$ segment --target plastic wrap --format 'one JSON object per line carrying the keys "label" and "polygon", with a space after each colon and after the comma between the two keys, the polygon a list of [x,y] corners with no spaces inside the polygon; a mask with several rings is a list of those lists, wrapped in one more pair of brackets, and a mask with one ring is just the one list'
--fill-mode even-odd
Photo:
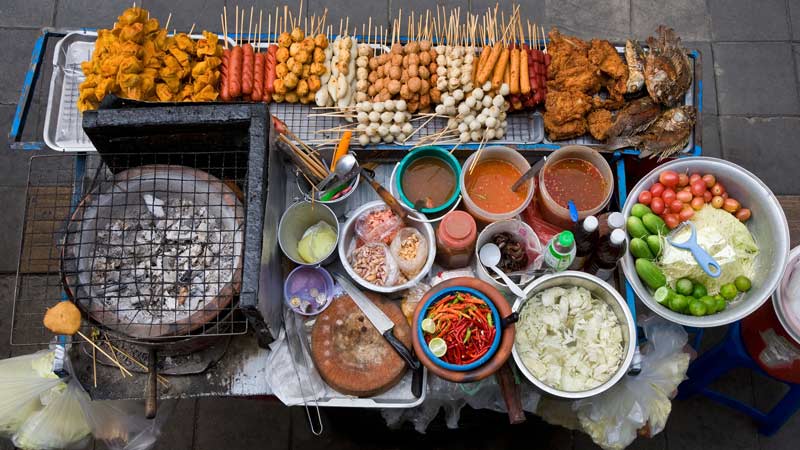
{"label": "plastic wrap", "polygon": [[359,240],[364,243],[379,242],[389,245],[397,233],[403,226],[403,222],[401,218],[393,213],[387,206],[383,205],[372,208],[365,211],[356,219],[355,226],[355,233]]}
{"label": "plastic wrap", "polygon": [[320,221],[307,229],[303,234],[298,244],[298,252],[305,262],[313,264],[326,258],[337,244],[337,234],[331,225],[324,221]]}
{"label": "plastic wrap", "polygon": [[380,286],[392,286],[396,285],[401,274],[398,264],[387,245],[379,242],[372,242],[352,249],[348,255],[348,262],[355,273],[368,282]]}
{"label": "plastic wrap", "polygon": [[[400,269],[406,277],[411,278],[418,274],[427,261],[428,251],[428,243],[425,237],[415,228],[407,227],[399,230],[391,243],[390,249]],[[411,255],[409,250],[403,248],[403,244],[411,239],[416,239],[417,243],[416,251]]]}
{"label": "plastic wrap", "polygon": [[79,397],[82,401],[82,407],[88,423],[96,440],[102,441],[109,450],[148,450],[155,445],[163,425],[171,415],[178,401],[168,401],[159,403],[157,416],[153,419],[146,419],[143,414],[144,408],[144,401],[87,401],[87,397]]}

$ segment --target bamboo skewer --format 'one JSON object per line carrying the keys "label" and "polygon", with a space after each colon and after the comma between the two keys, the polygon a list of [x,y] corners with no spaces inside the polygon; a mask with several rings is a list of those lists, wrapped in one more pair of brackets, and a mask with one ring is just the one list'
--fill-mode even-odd
{"label": "bamboo skewer", "polygon": [[[93,340],[89,338],[80,331],[78,330],[76,333],[94,347],[98,351],[109,359],[109,360],[114,361],[114,359],[94,342]],[[133,376],[132,373],[125,368],[121,365],[119,365],[120,369],[124,371],[126,376]]]}

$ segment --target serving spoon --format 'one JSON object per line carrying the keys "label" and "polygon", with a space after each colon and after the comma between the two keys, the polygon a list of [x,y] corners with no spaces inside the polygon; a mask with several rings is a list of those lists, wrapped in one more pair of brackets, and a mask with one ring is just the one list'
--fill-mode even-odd
{"label": "serving spoon", "polygon": [[316,187],[318,191],[324,191],[328,184],[336,177],[342,178],[350,172],[355,167],[357,163],[356,159],[353,155],[348,153],[340,158],[336,163],[334,170],[327,175]]}
{"label": "serving spoon", "polygon": [[479,257],[481,264],[491,269],[499,276],[512,292],[512,293],[521,298],[525,298],[526,295],[520,287],[514,282],[497,266],[501,260],[501,252],[499,247],[493,243],[487,243],[482,246],[479,252]]}

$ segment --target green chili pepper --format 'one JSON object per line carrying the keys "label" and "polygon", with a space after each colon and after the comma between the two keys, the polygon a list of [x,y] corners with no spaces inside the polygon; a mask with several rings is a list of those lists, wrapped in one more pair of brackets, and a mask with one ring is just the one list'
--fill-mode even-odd
{"label": "green chili pepper", "polygon": [[487,322],[490,327],[494,326],[493,325],[493,318],[491,312],[487,313]]}
{"label": "green chili pepper", "polygon": [[467,328],[467,333],[466,331],[465,337],[463,341],[463,344],[466,344],[469,339],[471,335],[471,328]]}

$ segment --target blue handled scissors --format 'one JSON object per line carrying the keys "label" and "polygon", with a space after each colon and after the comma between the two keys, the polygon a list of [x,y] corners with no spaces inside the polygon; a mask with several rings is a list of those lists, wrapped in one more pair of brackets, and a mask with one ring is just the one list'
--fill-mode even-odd
{"label": "blue handled scissors", "polygon": [[686,241],[679,243],[675,242],[669,237],[667,237],[667,242],[676,248],[689,250],[697,262],[707,275],[713,278],[718,278],[721,274],[721,268],[714,258],[698,245],[696,238],[696,231],[695,224],[690,221],[685,221],[676,228],[673,234],[674,235],[681,231],[685,226],[689,226],[691,230],[691,234]]}

